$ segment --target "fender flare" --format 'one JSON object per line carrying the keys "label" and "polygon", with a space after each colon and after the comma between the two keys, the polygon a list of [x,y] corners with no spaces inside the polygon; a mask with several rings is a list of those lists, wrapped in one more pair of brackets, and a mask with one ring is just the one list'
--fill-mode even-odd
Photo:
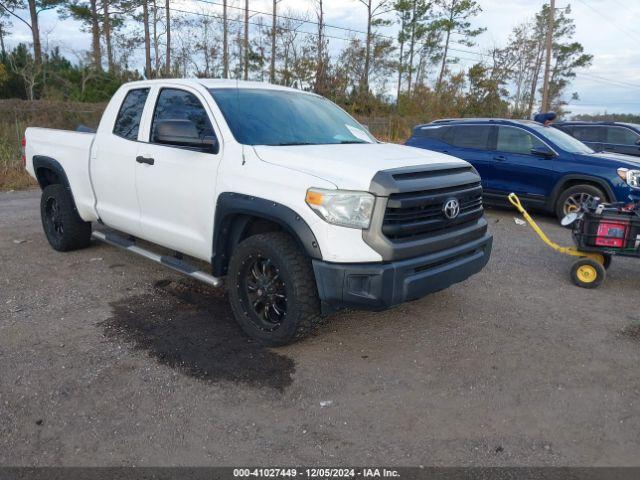
{"label": "fender flare", "polygon": [[214,275],[221,276],[226,274],[230,254],[229,247],[235,246],[240,240],[253,219],[258,218],[270,221],[279,225],[294,238],[303,252],[311,258],[321,260],[322,256],[320,248],[314,233],[306,222],[292,209],[276,202],[257,197],[231,192],[225,192],[219,195],[216,206],[213,235],[213,247],[211,264]]}
{"label": "fender flare", "polygon": [[35,176],[42,191],[43,189],[51,183],[45,183],[45,178],[44,178],[38,174],[38,170],[43,169],[47,169],[53,171],[61,183],[70,194],[74,210],[78,212],[73,193],[65,171],[61,164],[53,158],[39,155],[35,155],[32,160]]}
{"label": "fender flare", "polygon": [[616,196],[608,182],[601,178],[587,175],[577,174],[570,174],[564,176],[558,181],[551,194],[549,208],[555,211],[555,205],[559,196],[563,190],[564,185],[568,182],[576,180],[583,181],[597,185],[604,191],[610,201],[617,201]]}
{"label": "fender flare", "polygon": [[47,169],[53,171],[60,180],[61,184],[68,190],[71,191],[70,185],[65,171],[61,164],[56,160],[50,157],[38,155],[33,157],[33,166],[37,181],[41,189],[44,189],[48,184],[44,183],[44,179],[37,174],[40,169]]}

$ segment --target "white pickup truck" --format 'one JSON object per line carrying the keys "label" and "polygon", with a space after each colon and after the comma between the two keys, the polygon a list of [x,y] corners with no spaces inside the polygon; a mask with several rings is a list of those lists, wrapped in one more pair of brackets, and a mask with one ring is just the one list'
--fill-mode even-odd
{"label": "white pickup truck", "polygon": [[[381,310],[445,288],[481,270],[489,259],[492,243],[483,214],[481,182],[474,168],[462,160],[430,151],[376,141],[363,126],[331,102],[315,94],[259,83],[217,80],[192,79],[131,82],[121,87],[109,102],[96,133],[27,128],[24,143],[26,168],[42,187],[41,212],[45,234],[53,249],[67,251],[89,246],[92,237],[126,249],[217,287],[225,277],[234,316],[247,334],[270,346],[285,345],[310,333],[324,315],[345,307]],[[199,270],[188,257],[210,263],[210,271]],[[161,247],[164,255],[140,244],[139,239]]]}

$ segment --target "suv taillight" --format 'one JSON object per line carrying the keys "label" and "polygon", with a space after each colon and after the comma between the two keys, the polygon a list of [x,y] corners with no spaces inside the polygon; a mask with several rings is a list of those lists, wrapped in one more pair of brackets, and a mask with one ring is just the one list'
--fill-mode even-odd
{"label": "suv taillight", "polygon": [[24,167],[26,167],[26,137],[23,137],[23,138],[21,142],[22,149],[21,147],[22,153],[22,162]]}

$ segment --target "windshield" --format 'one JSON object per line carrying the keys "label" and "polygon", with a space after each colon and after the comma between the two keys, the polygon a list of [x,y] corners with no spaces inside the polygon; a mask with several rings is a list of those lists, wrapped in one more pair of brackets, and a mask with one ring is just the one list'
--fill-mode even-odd
{"label": "windshield", "polygon": [[593,150],[583,143],[566,133],[558,129],[551,127],[546,127],[539,125],[527,124],[527,126],[531,128],[540,135],[556,145],[561,149],[567,152],[577,154],[584,154],[595,153]]}
{"label": "windshield", "polygon": [[304,145],[366,143],[375,143],[376,141],[365,128],[333,103],[319,96],[295,92],[261,89],[214,88],[209,90],[221,111],[237,142],[248,145]]}

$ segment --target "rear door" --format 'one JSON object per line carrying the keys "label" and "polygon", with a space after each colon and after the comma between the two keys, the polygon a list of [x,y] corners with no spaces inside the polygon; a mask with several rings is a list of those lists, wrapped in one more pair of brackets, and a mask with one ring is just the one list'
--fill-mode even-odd
{"label": "rear door", "polygon": [[637,156],[640,156],[640,135],[631,129],[623,126],[607,126],[604,147],[605,151],[618,153]]}
{"label": "rear door", "polygon": [[108,226],[136,236],[141,233],[140,216],[140,206],[138,202],[135,179],[136,167],[136,158],[138,153],[141,119],[150,92],[150,88],[134,88],[125,93],[113,126],[108,129],[98,129],[91,155],[90,168],[91,180],[97,201],[96,208],[101,220]]}
{"label": "rear door", "polygon": [[222,156],[222,144],[215,150],[197,149],[162,139],[164,143],[158,143],[158,125],[164,121],[187,120],[193,123],[200,138],[209,137],[221,138],[212,114],[204,97],[196,89],[181,87],[156,88],[152,94],[153,98],[145,127],[145,141],[141,146],[138,154],[140,163],[136,163],[137,190],[141,208],[141,224],[144,238],[169,248],[205,260],[210,260],[214,218],[217,172]]}
{"label": "rear door", "polygon": [[447,146],[440,151],[444,152],[465,160],[472,164],[481,176],[483,189],[489,192],[495,188],[494,184],[495,178],[495,167],[496,163],[490,150],[493,135],[495,130],[495,126],[484,124],[466,124],[464,125],[456,125],[450,126],[442,136],[442,140]]}
{"label": "rear door", "polygon": [[498,127],[494,156],[498,161],[494,176],[496,189],[502,196],[514,192],[530,203],[544,203],[550,195],[555,182],[556,175],[554,164],[555,160],[545,158],[531,154],[531,149],[535,147],[547,146],[542,140],[522,128],[511,126],[502,125]]}

